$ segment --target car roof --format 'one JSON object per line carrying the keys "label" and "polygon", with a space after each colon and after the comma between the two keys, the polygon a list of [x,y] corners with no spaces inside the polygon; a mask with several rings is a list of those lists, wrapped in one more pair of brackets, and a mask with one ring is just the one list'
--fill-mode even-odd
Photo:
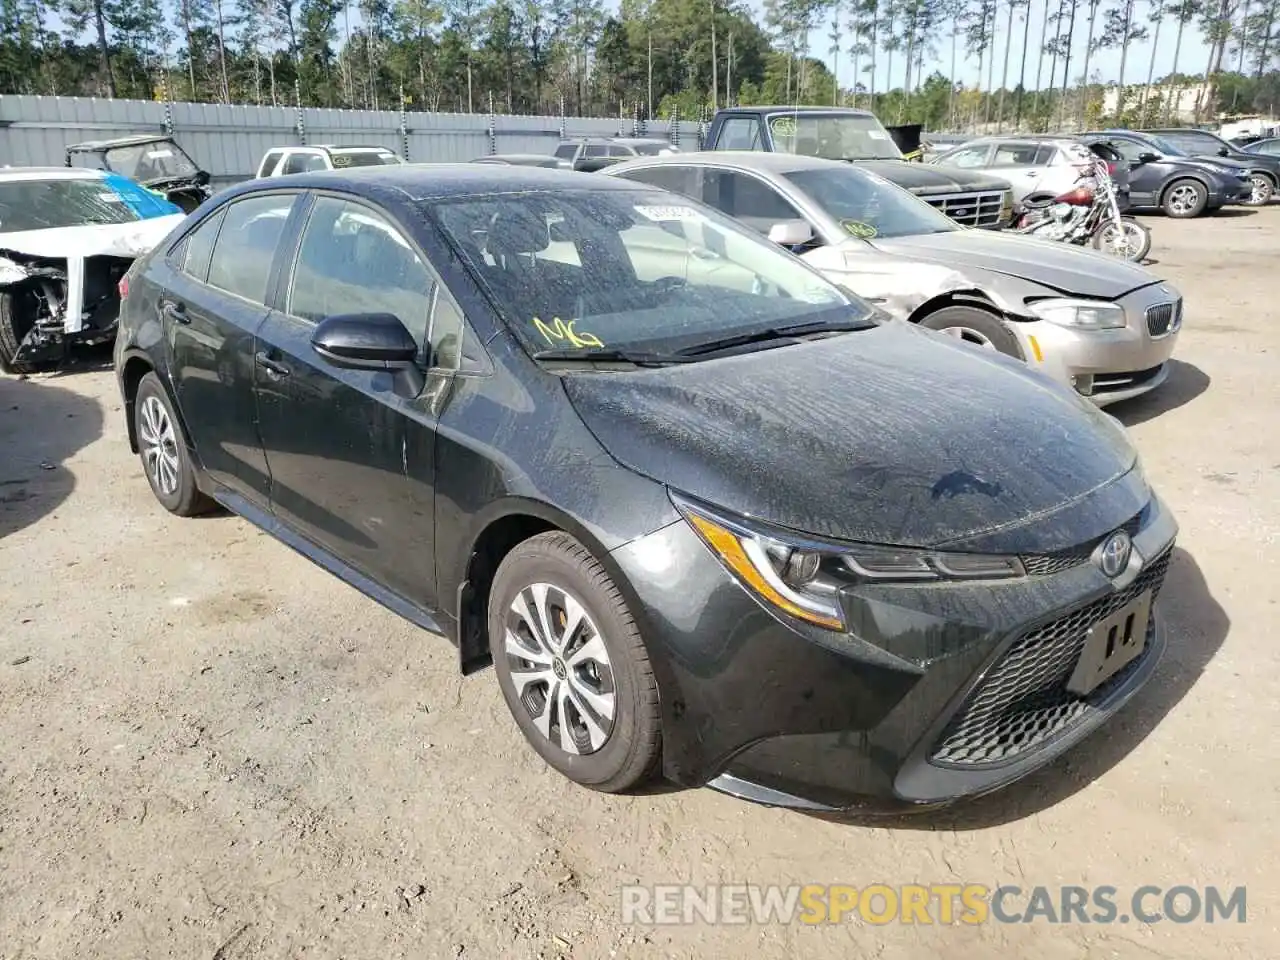
{"label": "car roof", "polygon": [[755,172],[782,174],[804,170],[841,169],[857,169],[852,165],[843,161],[782,152],[715,150],[709,151],[696,151],[624,161],[609,167],[608,171],[670,165],[686,165],[717,166]]}
{"label": "car roof", "polygon": [[832,106],[759,105],[761,106],[738,106],[721,109],[718,113],[752,115],[769,114],[782,112],[802,115],[809,114],[833,114],[866,117],[875,117],[872,112],[856,108]]}
{"label": "car roof", "polygon": [[172,141],[173,137],[162,133],[144,134],[120,138],[81,142],[67,147],[66,151],[93,151],[139,145],[159,141]]}
{"label": "car roof", "polygon": [[409,199],[428,200],[491,194],[567,190],[638,190],[640,186],[628,181],[562,169],[467,162],[448,162],[373,166],[331,171],[319,171],[246,181],[229,188],[221,195],[229,198],[259,192],[267,192],[291,185],[301,189],[335,189],[353,192],[387,190],[399,192]]}
{"label": "car roof", "polygon": [[0,181],[48,180],[55,179],[69,180],[102,179],[105,172],[89,168],[20,166],[0,168]]}

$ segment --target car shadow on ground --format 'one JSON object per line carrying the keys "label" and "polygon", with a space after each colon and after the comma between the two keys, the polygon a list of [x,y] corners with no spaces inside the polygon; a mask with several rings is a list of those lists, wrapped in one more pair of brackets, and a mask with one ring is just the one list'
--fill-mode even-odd
{"label": "car shadow on ground", "polygon": [[861,827],[872,826],[893,829],[966,831],[984,829],[1017,821],[1051,808],[1094,782],[1127,757],[1189,693],[1224,642],[1231,625],[1226,613],[1213,597],[1197,563],[1187,551],[1176,547],[1160,597],[1168,644],[1163,658],[1151,680],[1106,724],[1045,769],[988,796],[925,812],[896,816],[817,815],[822,819]]}
{"label": "car shadow on ground", "polygon": [[1237,218],[1250,217],[1256,215],[1258,208],[1239,206],[1241,207],[1224,207],[1210,213],[1207,215],[1218,218]]}
{"label": "car shadow on ground", "polygon": [[1169,361],[1170,373],[1165,383],[1151,392],[1126,401],[1120,401],[1107,408],[1107,412],[1114,416],[1127,427],[1133,427],[1191,402],[1207,390],[1211,382],[1210,377],[1193,364],[1174,359]]}
{"label": "car shadow on ground", "polygon": [[52,383],[49,378],[22,379],[0,375],[0,483],[0,540],[31,525],[56,509],[74,490],[77,478],[63,463],[102,435],[104,413],[95,401],[76,395]]}

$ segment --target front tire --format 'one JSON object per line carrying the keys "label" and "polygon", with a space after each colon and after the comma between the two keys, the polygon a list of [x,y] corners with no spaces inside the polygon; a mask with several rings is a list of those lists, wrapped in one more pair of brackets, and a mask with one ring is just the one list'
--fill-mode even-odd
{"label": "front tire", "polygon": [[578,540],[563,532],[553,530],[518,544],[500,563],[490,591],[488,613],[490,647],[502,694],[522,734],[546,762],[573,782],[602,792],[616,793],[634,789],[655,774],[661,751],[661,723],[657,686],[645,646],[623,596],[603,567]]}
{"label": "front tire", "polygon": [[37,305],[28,301],[35,298],[35,291],[29,287],[21,287],[5,293],[0,293],[0,370],[17,375],[26,375],[38,372],[42,367],[38,364],[20,362],[14,363],[13,358],[34,322]]}
{"label": "front tire", "polygon": [[1016,337],[997,317],[985,310],[968,306],[946,306],[929,314],[920,321],[920,326],[943,332],[971,345],[996,351],[1020,360],[1025,360]]}
{"label": "front tire", "polygon": [[1275,194],[1275,184],[1264,174],[1254,174],[1250,176],[1252,191],[1250,199],[1244,203],[1248,206],[1261,207],[1269,204]]}
{"label": "front tire", "polygon": [[153,371],[142,376],[134,399],[134,423],[143,470],[156,498],[166,510],[178,516],[189,517],[208,512],[215,504],[197,488],[196,476],[179,420],[159,379]]}
{"label": "front tire", "polygon": [[1103,222],[1093,233],[1092,244],[1095,249],[1134,262],[1140,262],[1146,258],[1151,246],[1151,233],[1145,226],[1131,217],[1121,216],[1118,230],[1116,224],[1110,221]]}
{"label": "front tire", "polygon": [[1162,200],[1162,208],[1169,217],[1182,219],[1193,218],[1204,212],[1208,201],[1207,189],[1198,180],[1182,179],[1173,182],[1166,190]]}

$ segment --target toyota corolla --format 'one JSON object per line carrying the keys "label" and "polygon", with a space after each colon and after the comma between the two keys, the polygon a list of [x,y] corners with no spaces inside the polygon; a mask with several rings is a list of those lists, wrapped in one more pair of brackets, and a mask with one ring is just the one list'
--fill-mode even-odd
{"label": "toyota corolla", "polygon": [[573,781],[604,792],[629,790],[654,774],[776,805],[816,809],[926,805],[994,790],[1049,762],[1105,722],[1150,676],[1165,643],[1158,598],[1177,530],[1121,426],[1086,400],[1020,363],[890,319],[775,245],[710,208],[637,183],[563,171],[465,164],[312,174],[237,185],[194,214],[128,274],[115,360],[131,444],[159,504],[184,517],[221,503],[407,619],[451,639],[463,674],[491,664],[516,727],[547,763]]}

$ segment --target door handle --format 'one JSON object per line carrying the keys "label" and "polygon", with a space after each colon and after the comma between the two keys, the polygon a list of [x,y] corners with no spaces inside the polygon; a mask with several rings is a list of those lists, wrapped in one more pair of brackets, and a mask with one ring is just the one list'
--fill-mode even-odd
{"label": "door handle", "polygon": [[190,323],[190,318],[187,313],[184,305],[178,302],[170,300],[164,300],[161,307],[163,316],[173,322],[186,325]]}
{"label": "door handle", "polygon": [[287,366],[271,359],[265,351],[260,351],[255,354],[255,363],[265,369],[269,377],[273,379],[278,379],[289,375],[291,371]]}

